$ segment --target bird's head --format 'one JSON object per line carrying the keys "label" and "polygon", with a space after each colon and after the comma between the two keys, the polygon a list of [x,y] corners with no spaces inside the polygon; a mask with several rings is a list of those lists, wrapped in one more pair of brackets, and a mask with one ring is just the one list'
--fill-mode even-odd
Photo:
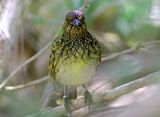
{"label": "bird's head", "polygon": [[82,12],[78,10],[74,10],[72,11],[67,13],[66,16],[66,20],[67,24],[78,27],[78,26],[82,26],[85,22],[84,21],[84,16]]}
{"label": "bird's head", "polygon": [[75,10],[68,12],[66,15],[66,16],[63,28],[64,28],[64,33],[72,38],[76,37],[77,35],[79,36],[83,36],[83,34],[87,32],[87,28],[86,27],[84,15],[81,11],[77,10]]}
{"label": "bird's head", "polygon": [[84,14],[80,11],[78,10],[74,10],[69,12],[66,14],[66,19],[65,19],[67,24],[70,25],[77,27],[79,27],[85,24],[84,18]]}

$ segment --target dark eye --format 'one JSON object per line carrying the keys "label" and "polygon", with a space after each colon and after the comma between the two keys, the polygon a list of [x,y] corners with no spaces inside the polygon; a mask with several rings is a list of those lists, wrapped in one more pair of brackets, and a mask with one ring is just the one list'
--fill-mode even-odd
{"label": "dark eye", "polygon": [[80,21],[83,17],[83,14],[78,14],[77,16]]}
{"label": "dark eye", "polygon": [[72,20],[73,18],[73,16],[71,12],[70,12],[66,14],[66,19],[68,20]]}

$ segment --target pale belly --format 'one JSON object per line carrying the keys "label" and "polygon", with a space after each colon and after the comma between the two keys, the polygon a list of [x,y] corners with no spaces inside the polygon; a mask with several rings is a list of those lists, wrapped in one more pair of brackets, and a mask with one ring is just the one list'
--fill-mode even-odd
{"label": "pale belly", "polygon": [[76,60],[78,61],[74,62],[66,61],[59,64],[58,67],[59,68],[56,74],[56,78],[58,81],[64,85],[67,85],[71,86],[69,85],[75,86],[83,84],[87,82],[95,75],[96,69],[96,62],[92,60],[88,61]]}

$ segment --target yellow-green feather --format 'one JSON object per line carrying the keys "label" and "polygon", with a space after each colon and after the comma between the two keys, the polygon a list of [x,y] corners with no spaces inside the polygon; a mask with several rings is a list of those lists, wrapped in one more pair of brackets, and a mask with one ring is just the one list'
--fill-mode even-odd
{"label": "yellow-green feather", "polygon": [[85,83],[91,79],[91,78],[94,74],[96,69],[96,65],[100,62],[101,56],[101,49],[98,43],[95,38],[94,39],[88,31],[87,32],[86,26],[84,23],[81,27],[77,27],[70,25],[66,22],[64,24],[63,31],[62,35],[57,38],[53,43],[51,49],[51,54],[49,60],[49,73],[50,79],[53,83],[56,80],[65,85],[77,85]]}

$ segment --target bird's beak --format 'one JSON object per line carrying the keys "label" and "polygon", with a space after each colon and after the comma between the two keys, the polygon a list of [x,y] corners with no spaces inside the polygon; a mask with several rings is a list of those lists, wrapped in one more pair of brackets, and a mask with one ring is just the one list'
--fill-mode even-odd
{"label": "bird's beak", "polygon": [[82,25],[81,24],[81,23],[78,19],[74,19],[73,21],[73,25],[78,26]]}

